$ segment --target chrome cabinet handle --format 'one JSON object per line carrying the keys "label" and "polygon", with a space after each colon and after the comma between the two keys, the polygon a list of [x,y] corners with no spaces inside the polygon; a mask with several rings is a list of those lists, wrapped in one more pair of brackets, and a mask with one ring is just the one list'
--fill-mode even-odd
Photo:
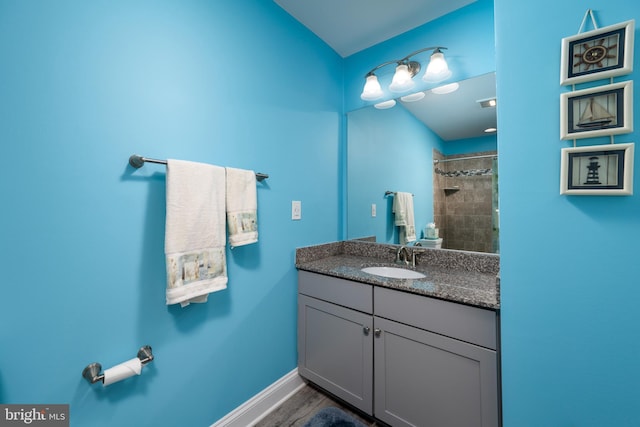
{"label": "chrome cabinet handle", "polygon": [[374,330],[374,334],[376,337],[380,337],[382,330],[377,328]]}
{"label": "chrome cabinet handle", "polygon": [[364,326],[363,329],[364,335],[367,336],[368,336],[370,332],[370,328],[368,326]]}

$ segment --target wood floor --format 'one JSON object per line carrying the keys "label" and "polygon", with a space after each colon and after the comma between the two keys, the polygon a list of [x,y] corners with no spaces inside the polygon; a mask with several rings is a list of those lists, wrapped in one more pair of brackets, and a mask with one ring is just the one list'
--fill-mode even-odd
{"label": "wood floor", "polygon": [[310,385],[306,385],[280,406],[255,425],[255,427],[302,427],[315,413],[324,408],[329,407],[337,407],[362,422],[365,426],[374,427],[379,427],[384,425],[366,418],[366,415],[358,413],[333,398]]}

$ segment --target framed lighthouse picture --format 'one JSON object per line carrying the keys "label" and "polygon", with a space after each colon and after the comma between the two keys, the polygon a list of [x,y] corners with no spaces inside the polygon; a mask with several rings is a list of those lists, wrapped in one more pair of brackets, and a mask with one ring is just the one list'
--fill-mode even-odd
{"label": "framed lighthouse picture", "polygon": [[634,143],[624,143],[593,146],[565,148],[561,150],[561,171],[560,194],[565,195],[633,195],[633,167]]}
{"label": "framed lighthouse picture", "polygon": [[561,113],[560,134],[562,140],[577,139],[629,133],[633,131],[633,80],[612,84],[576,91],[562,93],[560,109]]}
{"label": "framed lighthouse picture", "polygon": [[567,85],[613,77],[628,74],[633,71],[634,19],[621,23],[568,37],[562,40],[561,53],[561,76],[560,81],[561,85]]}

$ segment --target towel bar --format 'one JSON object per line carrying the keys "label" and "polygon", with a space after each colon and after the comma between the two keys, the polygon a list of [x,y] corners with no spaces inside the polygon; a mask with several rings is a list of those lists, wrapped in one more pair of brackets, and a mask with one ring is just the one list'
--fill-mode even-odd
{"label": "towel bar", "polygon": [[[387,191],[389,190],[385,191],[385,196],[392,195],[394,195],[398,192],[391,191]],[[414,196],[414,194],[410,194],[413,196]]]}
{"label": "towel bar", "polygon": [[[100,374],[102,367],[100,363],[95,362],[90,364],[86,366],[82,373],[83,377],[92,384],[100,381],[104,381],[104,374]],[[140,362],[143,366],[150,362],[154,359],[151,346],[147,345],[141,347],[137,354],[137,358],[140,359]]]}
{"label": "towel bar", "polygon": [[[144,157],[134,154],[129,157],[129,164],[135,168],[139,168],[143,166],[145,162],[167,165],[167,160],[161,160]],[[256,173],[256,178],[258,181],[262,181],[265,179],[269,178],[269,174],[260,173]]]}

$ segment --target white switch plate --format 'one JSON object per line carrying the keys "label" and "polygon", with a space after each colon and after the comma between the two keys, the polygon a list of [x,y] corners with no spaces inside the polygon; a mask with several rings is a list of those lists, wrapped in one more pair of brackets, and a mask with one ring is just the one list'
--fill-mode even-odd
{"label": "white switch plate", "polygon": [[377,214],[376,210],[377,210],[376,204],[372,204],[371,207],[371,217],[376,217],[376,212]]}
{"label": "white switch plate", "polygon": [[291,215],[292,220],[300,220],[301,218],[301,201],[292,201],[292,217]]}

